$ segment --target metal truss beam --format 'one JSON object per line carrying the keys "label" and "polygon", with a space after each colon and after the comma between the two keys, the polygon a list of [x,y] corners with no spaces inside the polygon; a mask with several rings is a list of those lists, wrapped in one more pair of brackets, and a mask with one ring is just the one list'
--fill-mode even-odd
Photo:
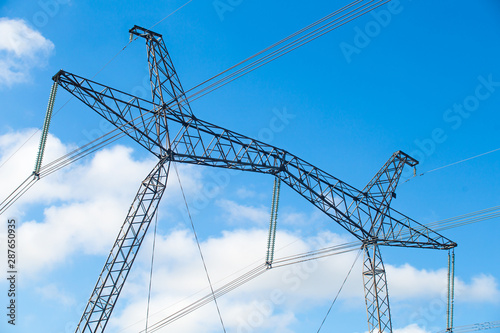
{"label": "metal truss beam", "polygon": [[168,51],[164,43],[162,35],[136,25],[128,31],[132,34],[146,39],[147,51],[151,85],[152,91],[152,102],[158,106],[162,106],[165,102],[167,108],[174,109],[181,114],[186,114],[191,115],[193,114],[184,92],[182,85],[179,79]]}
{"label": "metal truss beam", "polygon": [[107,324],[133,263],[150,224],[157,210],[158,205],[166,187],[169,166],[170,162],[161,160],[141,184],[119,233],[81,318],[76,330],[77,333],[83,332],[90,333],[103,332]]}
{"label": "metal truss beam", "polygon": [[165,142],[166,136],[166,125],[164,124],[163,131],[158,133],[155,115],[159,112],[151,102],[87,79],[61,70],[52,78],[63,88],[107,120],[145,148],[159,158],[165,154],[166,148],[159,143]]}
{"label": "metal truss beam", "polygon": [[[151,102],[61,70],[54,78],[64,88],[132,138],[157,156],[168,155],[170,160],[178,162],[277,175],[276,176],[360,240],[364,240],[370,235],[371,221],[377,216],[384,216],[373,241],[381,245],[441,249],[447,249],[457,245],[453,242],[393,209],[381,212],[379,208],[383,205],[378,198],[369,196],[367,192],[359,190],[283,149],[278,148],[199,119],[192,115],[187,115],[163,105],[161,110],[155,110],[155,105]],[[155,127],[155,113],[162,113],[172,129],[176,123],[178,130],[169,148],[158,144],[166,140],[166,125],[159,138]]]}

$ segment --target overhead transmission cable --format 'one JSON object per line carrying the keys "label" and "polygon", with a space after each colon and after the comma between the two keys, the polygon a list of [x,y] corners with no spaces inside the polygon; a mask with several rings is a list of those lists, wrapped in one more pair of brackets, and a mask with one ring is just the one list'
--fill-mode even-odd
{"label": "overhead transmission cable", "polygon": [[214,303],[215,303],[220,321],[224,332],[226,332],[225,326],[215,294],[208,270],[206,264],[197,234],[194,224],[184,192],[179,174],[177,168],[176,164],[174,162],[174,167],[177,177],[186,208],[190,223],[196,242],[198,249],[203,265],[206,275],[210,288],[213,298]]}
{"label": "overhead transmission cable", "polygon": [[[205,81],[185,92],[185,95],[192,91],[196,91],[181,102],[193,101],[229,83],[242,76],[247,74],[260,67],[316,39],[381,6],[391,1],[389,0],[372,0],[366,2],[362,0],[357,0],[330,14],[289,36],[270,46],[237,64]],[[256,60],[231,73],[232,70],[246,63],[256,57]],[[216,81],[202,88],[205,85],[226,73],[230,73]],[[360,3],[361,5],[351,10],[351,8]],[[279,48],[271,52],[270,51],[278,47]]]}
{"label": "overhead transmission cable", "polygon": [[[213,297],[218,298],[254,279],[266,272],[270,270],[268,266],[264,264],[259,264],[235,279],[214,290],[213,293],[208,294],[187,306],[166,317],[149,327],[149,332],[152,333],[168,325],[194,311],[211,302]],[[316,251],[312,251],[294,256],[290,256],[279,260],[280,264],[279,265],[273,264],[272,269],[296,264],[308,260],[312,260],[322,258],[327,256],[326,253],[329,252],[329,256],[338,255],[357,250],[359,250],[361,243],[359,242],[355,242],[351,243],[338,245]]]}
{"label": "overhead transmission cable", "polygon": [[[479,323],[474,324],[455,327],[453,327],[453,333],[461,333],[477,331],[489,330],[490,329],[500,328],[500,320],[498,321],[494,321]],[[437,332],[439,333],[445,333],[450,332],[450,331],[446,329],[444,330]]]}
{"label": "overhead transmission cable", "polygon": [[490,154],[496,152],[500,151],[500,148],[496,148],[487,152],[482,153],[474,156],[457,161],[443,166],[438,167],[428,171],[418,174],[414,174],[414,176],[404,181],[407,182],[418,176],[419,177],[427,174],[433,172],[446,168],[474,159]]}
{"label": "overhead transmission cable", "polygon": [[494,219],[500,217],[500,206],[496,206],[461,215],[454,217],[433,222],[414,228],[418,232],[422,232],[429,228],[437,232],[467,225],[483,221]]}
{"label": "overhead transmission cable", "polygon": [[500,151],[500,148],[498,148],[487,152],[476,155],[462,160],[448,164],[444,166],[439,167],[425,172],[419,175],[421,176],[425,174],[429,173],[445,168],[458,164],[477,158],[485,155],[490,154],[495,152]]}
{"label": "overhead transmission cable", "polygon": [[156,216],[154,229],[153,238],[152,252],[151,259],[151,263],[150,274],[148,291],[147,306],[146,315],[145,332],[147,333],[148,331],[149,316],[150,308],[151,293],[152,287],[153,272],[154,262],[154,258],[156,242],[157,231],[158,221],[158,213],[157,211]]}
{"label": "overhead transmission cable", "polygon": [[354,261],[347,274],[340,288],[330,306],[317,331],[317,333],[319,333],[325,322],[331,311],[341,292],[351,273],[362,251],[362,249],[361,248],[358,252],[357,256],[355,257]]}

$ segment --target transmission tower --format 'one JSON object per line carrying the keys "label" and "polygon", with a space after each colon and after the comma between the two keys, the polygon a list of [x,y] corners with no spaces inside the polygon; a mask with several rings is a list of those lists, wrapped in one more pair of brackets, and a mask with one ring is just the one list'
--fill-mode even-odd
{"label": "transmission tower", "polygon": [[365,258],[365,288],[370,332],[392,332],[384,266],[379,249],[379,245],[439,249],[455,248],[455,243],[393,209],[389,205],[404,165],[416,165],[416,161],[402,152],[395,153],[388,162],[362,192],[285,150],[278,148],[199,119],[192,112],[161,35],[150,30],[135,26],[129,32],[146,40],[152,95],[152,100],[148,101],[74,74],[61,70],[52,79],[62,87],[149,151],[158,159],[158,163],[141,184],[100,275],[75,332],[103,332],[106,326],[164,192],[171,162],[194,164],[274,175],[323,212],[364,244]]}

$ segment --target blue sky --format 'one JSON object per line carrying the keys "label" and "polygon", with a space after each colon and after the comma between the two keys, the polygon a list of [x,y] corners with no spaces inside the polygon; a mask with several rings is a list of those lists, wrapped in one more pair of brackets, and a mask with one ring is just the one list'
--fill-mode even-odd
{"label": "blue sky", "polygon": [[[457,1],[400,0],[384,6],[231,83],[191,104],[194,113],[200,118],[285,149],[358,188],[362,188],[396,150],[402,150],[419,159],[418,174],[499,148],[498,127],[500,123],[500,46],[500,4],[495,0]],[[185,3],[181,1],[129,1],[19,0],[0,3],[0,88],[2,121],[0,125],[0,192],[3,200],[33,169],[39,133],[13,154],[42,125],[53,76],[60,68],[94,80],[143,97],[148,97],[146,49],[143,39],[133,42],[108,63],[129,41],[128,30],[135,24],[149,28]],[[7,217],[15,218],[19,228],[19,310],[16,328],[0,321],[1,332],[72,332],[81,313],[141,180],[148,174],[155,162],[150,154],[130,140],[124,139],[40,181],[1,218],[0,246],[4,248]],[[162,34],[184,88],[190,88],[348,3],[344,1],[283,2],[194,0],[152,29]],[[273,179],[265,176],[179,165],[181,179],[213,281],[219,281],[264,259]],[[306,266],[273,270],[220,300],[221,312],[229,332],[315,332],[356,256],[353,252]],[[500,152],[496,152],[430,173],[400,184],[392,206],[420,222],[427,223],[499,205]],[[175,173],[171,173],[160,211],[150,321],[156,322],[209,289],[189,226]],[[394,328],[400,333],[435,332],[445,328],[446,320],[442,294],[445,290],[447,252],[384,247]],[[456,251],[457,294],[455,324],[463,325],[500,319],[500,265],[496,254],[499,231],[497,219],[442,232],[459,245]],[[350,242],[352,238],[290,189],[283,188],[278,223],[277,256],[318,248],[318,244]],[[109,125],[81,103],[70,99],[69,93],[59,89],[45,160],[49,161],[110,130]],[[144,328],[152,238],[149,234],[107,329],[111,332],[137,332]],[[367,329],[359,259],[322,331],[363,332]],[[222,332],[212,303],[180,320],[161,332]],[[266,309],[275,289],[283,293],[283,300]],[[1,280],[0,301],[6,304],[7,283]],[[216,9],[222,2],[227,10]]]}

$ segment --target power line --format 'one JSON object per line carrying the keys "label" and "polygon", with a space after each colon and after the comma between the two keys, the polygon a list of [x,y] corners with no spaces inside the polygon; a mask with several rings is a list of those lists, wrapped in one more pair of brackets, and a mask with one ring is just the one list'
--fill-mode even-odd
{"label": "power line", "polygon": [[445,168],[471,160],[485,155],[490,154],[494,152],[500,151],[500,147],[496,149],[492,150],[478,155],[461,160],[450,164],[433,169],[422,174],[421,175],[439,170]]}
{"label": "power line", "polygon": [[359,250],[361,244],[358,242],[353,243],[343,244],[327,248],[287,257],[276,261],[281,263],[279,265],[275,265],[271,268],[264,264],[259,264],[231,281],[216,289],[212,293],[208,294],[201,298],[150,326],[149,332],[152,333],[162,328],[187,315],[209,303],[212,301],[213,297],[218,298],[253,280],[262,274],[275,268],[293,265],[309,260],[319,259],[328,256],[338,255],[357,250]]}
{"label": "power line", "polygon": [[361,253],[361,248],[358,252],[357,256],[356,256],[354,261],[345,278],[340,288],[330,306],[320,326],[317,331],[317,333],[319,333],[325,322],[333,307],[333,306],[338,298],[347,280],[351,273],[351,272],[355,265]]}
{"label": "power line", "polygon": [[[217,81],[194,93],[181,101],[186,104],[187,100],[193,101],[229,83],[242,76],[247,74],[264,65],[279,58],[284,55],[314,40],[383,5],[391,0],[382,0],[376,1],[372,0],[362,4],[354,9],[350,8],[363,1],[357,0],[330,14],[308,26],[257,53],[241,62],[218,74],[185,92],[186,94],[227,73],[248,61],[255,58],[258,59],[240,69],[223,77]],[[265,53],[279,46],[289,40],[293,40],[278,49],[267,54]],[[337,16],[336,20],[329,20]],[[304,33],[309,30],[311,31]],[[255,57],[262,56],[259,58]]]}
{"label": "power line", "polygon": [[150,30],[157,25],[162,22],[169,17],[174,14],[181,9],[193,1],[194,0],[190,0],[188,1],[163,18],[151,26],[148,30]]}
{"label": "power line", "polygon": [[194,224],[184,192],[179,174],[175,162],[174,167],[184,201],[191,226],[197,245],[206,275],[207,279],[209,283],[214,302],[216,306],[219,318],[224,332],[226,332],[225,326],[221,314],[217,299],[215,296],[213,287],[207,267],[196,231]]}
{"label": "power line", "polygon": [[151,264],[150,275],[148,291],[147,305],[145,331],[147,333],[148,331],[149,314],[150,308],[151,293],[152,285],[153,269],[154,263],[154,259],[156,240],[157,233],[158,219],[158,214],[157,212],[155,222],[153,238],[152,252],[151,259]]}
{"label": "power line", "polygon": [[419,174],[418,175],[416,174],[412,177],[406,180],[405,179],[405,183],[413,179],[413,178],[422,176],[426,174],[440,170],[446,168],[474,159],[490,154],[495,152],[500,151],[500,148],[499,148],[483,153],[467,158],[458,161],[439,167],[433,169]]}

